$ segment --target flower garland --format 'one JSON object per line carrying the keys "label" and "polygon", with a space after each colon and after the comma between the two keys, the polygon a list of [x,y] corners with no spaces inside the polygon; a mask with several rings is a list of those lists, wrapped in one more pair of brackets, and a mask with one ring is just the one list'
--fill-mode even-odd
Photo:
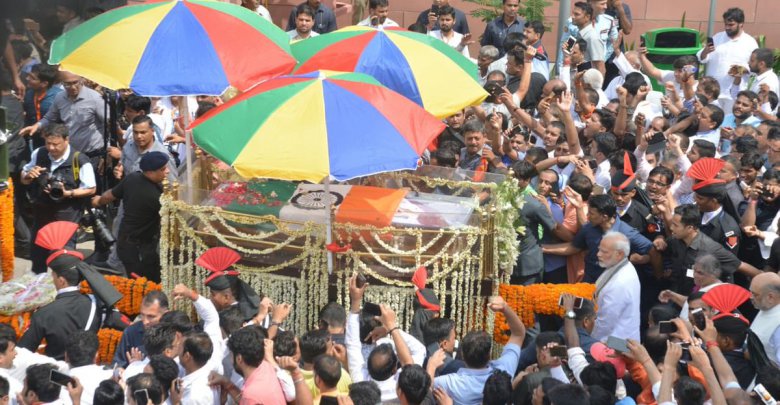
{"label": "flower garland", "polygon": [[497,249],[497,261],[499,268],[505,276],[504,282],[508,282],[508,278],[511,273],[513,268],[516,263],[519,252],[518,234],[524,234],[525,230],[523,226],[521,226],[519,213],[524,201],[521,197],[517,179],[510,175],[503,182],[499,184],[496,190],[496,204],[492,213],[494,217],[495,241]]}
{"label": "flower garland", "polygon": [[31,318],[33,311],[29,311],[7,316],[0,316],[0,323],[7,324],[11,326],[15,331],[17,335],[17,338],[20,338],[29,326]]}
{"label": "flower garland", "polygon": [[[515,311],[527,327],[532,327],[535,323],[535,314],[563,316],[563,308],[558,305],[561,294],[570,293],[577,297],[592,299],[595,292],[595,284],[579,283],[577,284],[533,284],[529,286],[502,284],[498,288],[498,294],[506,301],[507,305]],[[494,322],[493,337],[496,342],[503,344],[508,341],[509,327],[506,322],[506,318],[501,313],[496,313]]]}
{"label": "flower garland", "polygon": [[13,278],[14,272],[14,197],[13,183],[9,177],[8,182],[8,187],[4,191],[0,191],[0,268],[2,271],[2,281],[7,281]]}
{"label": "flower garland", "polygon": [[98,356],[98,364],[110,364],[113,360],[117,345],[118,345],[121,339],[123,332],[118,330],[107,328],[103,328],[98,331],[97,335],[99,343]]}
{"label": "flower garland", "polygon": [[[118,276],[108,275],[104,275],[104,278],[118,290],[123,297],[115,306],[120,312],[130,317],[134,317],[140,313],[141,302],[143,298],[148,292],[161,290],[161,285],[143,278],[132,279]],[[85,280],[80,283],[80,290],[82,294],[91,294],[92,290]]]}

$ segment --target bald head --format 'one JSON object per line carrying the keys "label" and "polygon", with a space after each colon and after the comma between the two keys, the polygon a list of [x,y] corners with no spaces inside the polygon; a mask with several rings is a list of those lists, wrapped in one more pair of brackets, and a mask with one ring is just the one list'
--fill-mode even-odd
{"label": "bald head", "polygon": [[760,310],[766,311],[780,304],[780,275],[772,272],[764,272],[754,277],[751,282],[750,289],[754,306]]}
{"label": "bald head", "polygon": [[83,86],[83,79],[82,77],[68,71],[60,71],[59,74],[60,81],[64,87],[69,97],[73,98],[77,97]]}

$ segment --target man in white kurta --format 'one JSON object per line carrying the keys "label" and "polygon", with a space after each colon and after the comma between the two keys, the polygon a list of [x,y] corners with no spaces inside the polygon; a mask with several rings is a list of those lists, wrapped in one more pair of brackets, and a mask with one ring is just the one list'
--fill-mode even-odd
{"label": "man in white kurta", "polygon": [[594,339],[604,342],[608,337],[613,336],[623,339],[640,340],[640,283],[635,269],[628,259],[630,251],[630,243],[626,236],[617,232],[607,232],[601,241],[597,255],[600,265],[606,269],[599,277],[596,282],[596,300],[598,308],[597,317],[594,328],[591,334]]}
{"label": "man in white kurta", "polygon": [[715,78],[719,82],[721,89],[729,89],[733,79],[727,74],[732,65],[744,65],[748,63],[752,51],[758,47],[756,40],[749,34],[744,31],[744,12],[737,7],[726,11],[723,16],[724,20],[724,31],[716,33],[713,38],[714,47],[706,46],[696,54],[700,62],[706,65],[707,75]]}
{"label": "man in white kurta", "polygon": [[755,333],[762,343],[769,359],[776,365],[780,365],[780,275],[772,272],[765,272],[754,277],[750,284],[751,299],[752,303],[760,311],[749,328]]}

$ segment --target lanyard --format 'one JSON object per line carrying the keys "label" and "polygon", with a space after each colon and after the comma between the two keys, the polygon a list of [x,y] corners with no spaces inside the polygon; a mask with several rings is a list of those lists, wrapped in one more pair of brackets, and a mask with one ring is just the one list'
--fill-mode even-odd
{"label": "lanyard", "polygon": [[34,95],[34,105],[36,116],[36,122],[42,120],[41,104],[46,95],[46,90],[39,95]]}

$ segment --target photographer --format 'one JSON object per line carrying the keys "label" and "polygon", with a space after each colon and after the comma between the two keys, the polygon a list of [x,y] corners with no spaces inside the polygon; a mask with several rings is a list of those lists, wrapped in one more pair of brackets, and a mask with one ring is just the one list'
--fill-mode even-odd
{"label": "photographer", "polygon": [[139,165],[141,171],[130,173],[116,186],[102,195],[93,197],[92,206],[97,207],[107,204],[120,198],[124,207],[124,215],[119,226],[119,232],[116,246],[118,254],[128,274],[134,273],[156,282],[160,281],[159,239],[160,225],[160,204],[159,199],[162,192],[162,183],[169,172],[169,157],[167,153],[156,151],[146,152],[141,158]]}
{"label": "photographer", "polygon": [[[29,192],[33,205],[34,221],[31,240],[35,240],[38,230],[47,224],[56,221],[69,221],[79,223],[86,199],[94,194],[96,187],[94,171],[88,156],[77,151],[69,145],[68,128],[62,124],[54,124],[47,127],[44,132],[45,146],[37,149],[32,153],[31,161],[23,167],[21,184],[30,185]],[[31,250],[32,272],[41,273],[46,271],[45,260],[48,252],[34,244]],[[69,245],[71,248],[75,247],[75,237]]]}

